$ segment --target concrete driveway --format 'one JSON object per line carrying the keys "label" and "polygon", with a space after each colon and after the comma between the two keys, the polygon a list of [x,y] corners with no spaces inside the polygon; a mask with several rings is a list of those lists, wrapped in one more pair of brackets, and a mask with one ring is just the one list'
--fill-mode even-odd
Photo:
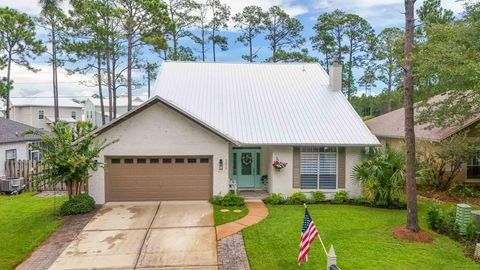
{"label": "concrete driveway", "polygon": [[133,202],[111,203],[105,204],[86,226],[76,239],[63,252],[49,269],[53,270],[66,269],[76,270],[87,269],[142,269],[148,270],[161,269],[201,269],[210,270],[217,269],[217,249],[212,207],[208,202],[198,201],[164,201],[160,202]]}

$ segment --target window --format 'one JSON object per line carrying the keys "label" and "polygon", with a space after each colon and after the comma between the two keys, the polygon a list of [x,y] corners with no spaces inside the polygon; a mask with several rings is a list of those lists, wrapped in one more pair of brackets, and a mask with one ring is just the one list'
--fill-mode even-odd
{"label": "window", "polygon": [[16,149],[8,149],[10,150],[6,150],[6,160],[16,160],[17,158],[17,154]]}
{"label": "window", "polygon": [[478,151],[477,154],[472,157],[467,165],[467,179],[480,179],[480,151]]}
{"label": "window", "polygon": [[124,159],[124,163],[127,164],[133,164],[133,159]]}
{"label": "window", "polygon": [[71,118],[76,119],[76,113],[77,112],[73,111],[71,113]]}
{"label": "window", "polygon": [[150,158],[150,163],[154,164],[158,164],[159,163],[159,159],[157,158],[152,158],[151,160]]}
{"label": "window", "polygon": [[188,158],[187,161],[189,163],[196,163],[197,161],[197,159],[195,158]]}
{"label": "window", "polygon": [[184,163],[184,159],[182,158],[175,158],[175,163]]}
{"label": "window", "polygon": [[172,159],[170,158],[165,158],[161,160],[163,161],[162,162],[167,164],[172,163]]}
{"label": "window", "polygon": [[30,152],[30,160],[36,161],[40,161],[41,160],[40,156],[40,152],[37,150],[33,150],[31,151]]}
{"label": "window", "polygon": [[200,158],[200,163],[209,163],[209,159],[207,158]]}
{"label": "window", "polygon": [[120,159],[116,158],[115,159],[111,159],[111,163],[114,164],[119,164],[120,163]]}
{"label": "window", "polygon": [[38,119],[44,119],[44,111],[43,110],[39,110],[38,113]]}
{"label": "window", "polygon": [[146,159],[144,158],[138,158],[137,161],[138,164],[145,164],[146,163]]}
{"label": "window", "polygon": [[301,189],[336,189],[337,171],[337,157],[336,148],[318,147],[302,147],[300,155],[300,167]]}

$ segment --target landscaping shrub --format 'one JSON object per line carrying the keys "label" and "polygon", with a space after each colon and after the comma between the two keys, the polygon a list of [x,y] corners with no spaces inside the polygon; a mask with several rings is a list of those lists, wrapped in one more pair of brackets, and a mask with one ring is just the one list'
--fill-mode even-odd
{"label": "landscaping shrub", "polygon": [[453,187],[449,189],[448,193],[453,196],[455,197],[468,198],[472,197],[476,197],[478,194],[475,190],[464,184],[458,184]]}
{"label": "landscaping shrub", "polygon": [[320,191],[316,191],[311,193],[311,202],[314,203],[318,203],[322,202],[326,200],[326,197],[324,193]]}
{"label": "landscaping shrub", "polygon": [[269,195],[264,199],[264,201],[265,203],[273,205],[283,204],[285,201],[283,194],[279,193],[273,193]]}
{"label": "landscaping shrub", "polygon": [[434,230],[432,231],[440,232],[443,227],[444,227],[445,223],[445,216],[442,211],[437,205],[434,205],[428,209],[426,218],[430,229]]}
{"label": "landscaping shrub", "polygon": [[478,238],[476,227],[474,223],[472,222],[471,222],[467,224],[466,229],[466,234],[465,236],[467,241],[476,242]]}
{"label": "landscaping shrub", "polygon": [[219,195],[211,197],[209,200],[210,203],[215,205],[224,206],[243,206],[245,205],[244,198],[239,196],[232,193],[229,193],[224,196]]}
{"label": "landscaping shrub", "polygon": [[479,143],[479,139],[470,139],[465,132],[460,132],[439,143],[421,144],[422,147],[418,149],[417,162],[419,164],[418,177],[419,183],[427,188],[438,191],[447,191],[450,187],[457,175],[461,172],[463,164],[469,161],[472,156],[477,153]]}
{"label": "landscaping shrub", "polygon": [[287,198],[286,204],[303,204],[307,202],[308,202],[308,200],[305,194],[301,192],[296,192]]}
{"label": "landscaping shrub", "polygon": [[384,148],[380,149],[376,149],[368,154],[367,158],[354,167],[354,179],[362,183],[364,188],[364,192],[365,198],[369,200],[373,205],[387,207],[398,204],[404,191],[405,174],[404,171],[404,156],[402,152],[389,148]]}
{"label": "landscaping shrub", "polygon": [[82,214],[87,213],[95,209],[95,202],[93,198],[87,194],[81,194],[73,197],[64,203],[60,208],[60,215],[64,216],[71,215]]}
{"label": "landscaping shrub", "polygon": [[332,202],[337,203],[344,203],[349,201],[349,196],[347,191],[339,191],[341,192],[337,192],[334,196],[334,198]]}

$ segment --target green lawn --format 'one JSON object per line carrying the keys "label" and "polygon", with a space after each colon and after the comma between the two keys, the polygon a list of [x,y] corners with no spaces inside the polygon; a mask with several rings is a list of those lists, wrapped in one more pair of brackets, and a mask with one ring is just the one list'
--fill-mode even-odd
{"label": "green lawn", "polygon": [[[233,221],[241,218],[248,214],[248,210],[245,206],[241,207],[228,207],[213,205],[214,209],[214,215],[215,225],[219,225]],[[228,209],[231,211],[226,213],[220,212],[221,209]],[[243,211],[240,213],[236,213],[232,211],[236,209],[239,209]]]}
{"label": "green lawn", "polygon": [[[406,218],[406,210],[392,210],[371,208],[359,206],[339,205],[310,205],[309,209],[312,217],[327,247],[333,244],[337,255],[337,261],[342,270],[381,269],[423,269],[480,269],[480,266],[464,256],[462,247],[454,241],[433,232],[435,239],[432,244],[412,243],[402,242],[392,237],[391,228],[395,226],[403,226]],[[268,206],[270,213],[267,219],[258,224],[243,230],[243,234],[248,256],[252,269],[296,269],[299,241],[304,212],[304,206]],[[301,269],[326,269],[326,257],[318,240],[312,244],[309,260]],[[422,201],[419,204],[419,216],[422,228],[427,228],[425,213],[431,203]],[[446,208],[455,206],[443,206]]]}
{"label": "green lawn", "polygon": [[[0,196],[0,270],[12,269],[21,262],[43,241],[48,238],[63,221],[63,219],[54,218],[53,214],[54,206],[54,200],[52,197],[46,198],[35,197],[33,193],[27,193],[16,196]],[[55,200],[57,209],[67,198],[58,196]]]}

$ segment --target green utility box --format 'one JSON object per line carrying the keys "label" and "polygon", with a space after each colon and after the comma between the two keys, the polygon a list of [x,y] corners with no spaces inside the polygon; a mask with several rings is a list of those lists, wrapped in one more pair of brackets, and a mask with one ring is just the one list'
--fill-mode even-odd
{"label": "green utility box", "polygon": [[476,230],[479,235],[480,233],[480,211],[478,210],[474,210],[476,211],[471,211],[472,216],[472,220],[476,227]]}
{"label": "green utility box", "polygon": [[467,224],[471,223],[472,210],[471,206],[470,206],[466,204],[457,204],[456,212],[455,225],[457,225],[459,229],[459,233],[462,235],[466,235],[466,230]]}

